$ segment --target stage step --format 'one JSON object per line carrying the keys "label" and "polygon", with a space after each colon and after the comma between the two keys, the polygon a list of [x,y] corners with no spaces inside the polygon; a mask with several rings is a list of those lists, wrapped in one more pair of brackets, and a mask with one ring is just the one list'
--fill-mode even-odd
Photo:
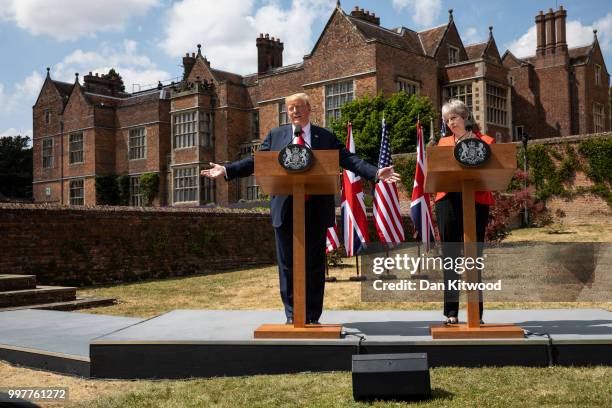
{"label": "stage step", "polygon": [[19,290],[34,289],[36,288],[36,275],[22,275],[0,274],[0,292],[13,291]]}
{"label": "stage step", "polygon": [[49,303],[19,306],[0,308],[0,312],[7,311],[23,310],[28,309],[45,310],[68,311],[98,307],[109,306],[117,303],[115,298],[77,298],[77,299],[70,301]]}
{"label": "stage step", "polygon": [[0,308],[50,303],[72,301],[76,300],[76,287],[43,286],[39,286],[34,289],[17,290],[0,292]]}

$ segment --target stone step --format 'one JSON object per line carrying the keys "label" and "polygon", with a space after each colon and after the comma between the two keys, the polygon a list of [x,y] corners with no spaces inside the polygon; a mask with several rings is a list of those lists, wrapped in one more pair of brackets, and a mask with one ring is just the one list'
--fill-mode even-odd
{"label": "stone step", "polygon": [[36,289],[36,275],[24,275],[0,274],[0,292],[21,290],[30,289]]}
{"label": "stone step", "polygon": [[0,308],[0,312],[7,311],[29,309],[68,311],[97,307],[108,306],[115,304],[117,299],[113,298],[77,298],[77,299],[70,301],[39,304],[22,306],[16,306],[4,308]]}
{"label": "stone step", "polygon": [[0,292],[0,308],[38,304],[72,301],[76,299],[76,287],[43,286],[39,286],[34,289],[18,290],[12,291]]}

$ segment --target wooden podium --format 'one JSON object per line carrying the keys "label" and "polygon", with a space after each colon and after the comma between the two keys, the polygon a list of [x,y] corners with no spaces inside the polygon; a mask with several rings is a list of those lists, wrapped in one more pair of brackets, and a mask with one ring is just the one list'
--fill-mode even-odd
{"label": "wooden podium", "polygon": [[263,324],[254,331],[254,338],[340,338],[342,325],[306,325],[305,239],[305,195],[318,195],[337,194],[338,188],[339,150],[315,150],[313,166],[306,171],[298,173],[292,173],[285,170],[278,162],[278,151],[255,152],[254,160],[255,164],[255,176],[260,186],[265,193],[271,195],[293,195],[293,296],[294,324]]}
{"label": "wooden podium", "polygon": [[[474,192],[479,191],[496,191],[505,190],[513,177],[516,167],[516,152],[517,146],[513,144],[491,144],[491,156],[488,162],[476,168],[464,167],[454,158],[454,146],[435,146],[427,149],[427,170],[425,178],[425,192],[432,193],[443,191],[448,192],[462,192],[464,240],[464,257],[477,258],[477,245],[475,203]],[[431,326],[430,331],[433,339],[505,338],[524,338],[523,330],[519,326],[508,324],[480,324],[478,291],[467,291],[467,324],[462,324],[438,326]],[[467,282],[478,282],[477,270],[474,268],[466,270]]]}

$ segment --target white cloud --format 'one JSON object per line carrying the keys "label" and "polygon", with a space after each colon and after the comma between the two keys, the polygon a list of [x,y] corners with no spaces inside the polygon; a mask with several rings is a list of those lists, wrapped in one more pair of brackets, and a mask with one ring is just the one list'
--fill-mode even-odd
{"label": "white cloud", "polygon": [[202,51],[207,57],[213,67],[243,74],[256,72],[257,54],[255,40],[260,33],[268,33],[284,42],[283,65],[301,61],[302,57],[310,51],[312,34],[311,27],[315,19],[328,18],[336,3],[331,0],[295,0],[285,9],[278,0],[266,0],[258,10],[254,9],[254,0],[244,0],[240,2],[221,2],[213,0],[183,0],[175,3],[166,15],[165,37],[160,45],[167,54],[173,57],[179,57],[194,50],[197,43],[203,44]]}
{"label": "white cloud", "polygon": [[473,44],[482,42],[485,40],[479,33],[476,27],[468,27],[462,35],[461,34],[464,45],[466,45]]}
{"label": "white cloud", "polygon": [[113,68],[122,76],[127,92],[154,87],[160,81],[171,79],[171,74],[158,68],[147,56],[140,53],[137,42],[125,39],[119,48],[104,43],[99,51],[85,51],[78,49],[65,57],[52,68],[52,78],[67,82],[74,82],[74,73],[78,72],[83,76],[90,72],[104,74]]}
{"label": "white cloud", "polygon": [[[566,28],[566,40],[569,47],[583,46],[592,43],[593,39],[593,29],[598,29],[598,39],[604,53],[610,52],[612,46],[612,13],[609,13],[601,19],[595,21],[592,25],[583,25],[580,21],[574,20],[567,21]],[[519,38],[504,45],[513,53],[519,57],[535,55],[537,42],[535,25],[533,25]]]}
{"label": "white cloud", "polygon": [[77,0],[0,0],[0,19],[11,21],[21,28],[34,35],[48,35],[60,41],[74,40],[83,36],[94,36],[96,32],[121,31],[130,18],[145,15],[149,9],[158,5],[159,0],[106,0],[102,2]]}
{"label": "white cloud", "polygon": [[33,133],[31,128],[29,129],[23,129],[19,130],[13,127],[12,127],[0,132],[0,138],[3,137],[15,136],[19,135],[24,136],[29,136],[31,139]]}
{"label": "white cloud", "polygon": [[7,92],[4,84],[0,83],[0,113],[7,114],[13,113],[22,108],[30,108],[35,102],[44,80],[42,76],[37,72],[34,71],[22,81],[15,84],[12,94]]}
{"label": "white cloud", "polygon": [[430,26],[435,23],[440,13],[442,4],[441,0],[392,0],[393,6],[397,11],[401,11],[404,9],[408,9],[411,13],[411,17],[413,21],[417,26],[424,27]]}

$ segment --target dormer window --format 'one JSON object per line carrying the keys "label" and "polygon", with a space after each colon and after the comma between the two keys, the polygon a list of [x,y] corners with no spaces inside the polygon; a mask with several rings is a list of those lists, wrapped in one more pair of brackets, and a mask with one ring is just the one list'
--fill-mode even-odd
{"label": "dormer window", "polygon": [[448,63],[451,64],[457,63],[459,60],[459,48],[449,45],[448,48]]}

